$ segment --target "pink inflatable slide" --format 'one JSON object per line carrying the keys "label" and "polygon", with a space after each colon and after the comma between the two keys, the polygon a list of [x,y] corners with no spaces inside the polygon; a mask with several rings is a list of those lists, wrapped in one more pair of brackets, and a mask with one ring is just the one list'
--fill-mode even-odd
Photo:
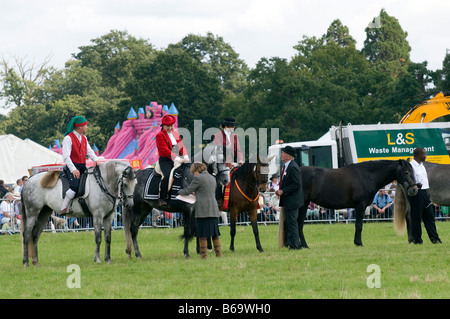
{"label": "pink inflatable slide", "polygon": [[162,117],[167,114],[174,115],[177,120],[174,127],[178,129],[178,111],[173,103],[172,103],[169,109],[166,105],[158,105],[157,102],[152,102],[144,108],[140,108],[137,114],[133,108],[130,108],[126,121],[124,121],[121,128],[118,122],[114,133],[109,140],[105,151],[100,155],[107,159],[141,159],[143,168],[155,163],[159,157],[156,145],[155,138],[156,134],[161,130],[160,126]]}

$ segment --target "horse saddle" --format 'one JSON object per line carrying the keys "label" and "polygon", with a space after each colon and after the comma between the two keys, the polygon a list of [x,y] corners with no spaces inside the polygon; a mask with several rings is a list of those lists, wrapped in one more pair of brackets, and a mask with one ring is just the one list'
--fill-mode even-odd
{"label": "horse saddle", "polygon": [[[158,161],[154,168],[150,168],[151,172],[147,180],[144,190],[144,199],[151,200],[158,200],[160,196],[160,184],[162,179],[164,175],[161,170]],[[178,195],[178,191],[181,189],[181,185],[182,173],[178,169],[181,165],[181,163],[175,162],[174,167],[171,171],[169,178],[168,189],[168,194],[170,194],[170,198],[173,199]]]}
{"label": "horse saddle", "polygon": [[[87,173],[83,173],[80,178],[80,182],[78,191],[75,197],[76,198],[80,197],[85,198],[87,197],[89,192],[88,189],[87,182],[86,184],[88,174]],[[62,195],[63,199],[65,198],[67,190],[69,189],[69,177],[66,171],[63,168],[63,170],[60,174],[60,179],[62,183]]]}

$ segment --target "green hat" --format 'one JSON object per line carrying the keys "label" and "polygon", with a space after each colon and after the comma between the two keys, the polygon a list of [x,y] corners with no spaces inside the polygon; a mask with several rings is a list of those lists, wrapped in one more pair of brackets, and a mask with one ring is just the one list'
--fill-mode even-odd
{"label": "green hat", "polygon": [[88,121],[82,116],[76,116],[71,119],[67,126],[67,130],[65,134],[65,135],[69,134],[73,131],[75,127],[80,127],[88,124]]}

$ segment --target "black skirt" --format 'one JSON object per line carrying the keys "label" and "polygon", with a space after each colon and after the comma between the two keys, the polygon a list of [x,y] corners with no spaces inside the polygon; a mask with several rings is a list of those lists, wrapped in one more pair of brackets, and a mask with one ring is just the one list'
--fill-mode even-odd
{"label": "black skirt", "polygon": [[214,238],[220,236],[220,233],[218,225],[218,218],[216,217],[210,217],[206,218],[196,218],[196,237],[200,238],[205,237],[210,237]]}

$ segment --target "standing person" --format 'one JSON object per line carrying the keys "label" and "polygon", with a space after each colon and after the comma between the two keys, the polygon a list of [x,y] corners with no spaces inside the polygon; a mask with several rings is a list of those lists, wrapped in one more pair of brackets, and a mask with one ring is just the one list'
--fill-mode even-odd
{"label": "standing person", "polygon": [[166,115],[162,118],[161,131],[156,135],[155,139],[159,155],[159,165],[161,170],[164,175],[160,183],[160,198],[158,202],[159,206],[167,205],[166,201],[167,197],[169,178],[170,173],[174,165],[174,161],[182,163],[189,160],[186,149],[185,148],[178,133],[174,130],[175,118],[171,115]]}
{"label": "standing person", "polygon": [[239,165],[243,165],[243,154],[241,150],[239,142],[238,137],[234,132],[234,130],[237,125],[234,118],[226,117],[221,123],[220,127],[222,131],[215,134],[213,140],[213,145],[224,146],[226,151],[226,162],[227,166],[231,168],[233,163],[239,163]]}
{"label": "standing person", "polygon": [[196,200],[194,205],[195,209],[196,229],[196,236],[199,240],[200,251],[202,260],[207,258],[207,238],[212,236],[214,249],[215,249],[216,257],[222,257],[221,249],[220,234],[218,223],[219,211],[215,195],[216,181],[214,177],[208,173],[206,165],[202,163],[194,162],[191,167],[191,172],[194,174],[194,178],[188,187],[179,191],[178,194],[185,196],[195,192]]}
{"label": "standing person", "polygon": [[429,183],[427,173],[423,161],[425,161],[427,156],[426,149],[419,147],[414,150],[414,158],[411,162],[414,172],[414,176],[419,190],[416,196],[408,196],[411,209],[411,229],[414,244],[422,244],[422,234],[421,221],[423,220],[424,225],[428,235],[432,243],[442,243],[438,235],[435,223],[434,215],[433,211],[434,211],[428,190],[429,188]]}
{"label": "standing person", "polygon": [[99,165],[98,159],[88,142],[85,135],[88,126],[88,122],[83,116],[76,116],[71,119],[68,125],[62,144],[63,156],[63,160],[66,165],[64,170],[68,177],[69,181],[69,188],[67,191],[59,214],[62,215],[69,213],[68,206],[78,192],[81,174],[82,174],[87,170],[86,165],[86,157],[88,157],[98,165]]}
{"label": "standing person", "polygon": [[4,185],[4,180],[0,180],[0,199],[4,197],[7,192],[8,194],[8,191]]}
{"label": "standing person", "polygon": [[279,189],[274,193],[280,196],[280,207],[284,207],[284,220],[285,246],[289,247],[289,249],[301,249],[301,245],[299,239],[298,225],[304,221],[299,221],[300,215],[300,209],[304,203],[302,184],[302,177],[300,169],[297,163],[293,160],[295,157],[295,149],[290,146],[285,146],[281,152],[281,159],[284,163],[280,177]]}

